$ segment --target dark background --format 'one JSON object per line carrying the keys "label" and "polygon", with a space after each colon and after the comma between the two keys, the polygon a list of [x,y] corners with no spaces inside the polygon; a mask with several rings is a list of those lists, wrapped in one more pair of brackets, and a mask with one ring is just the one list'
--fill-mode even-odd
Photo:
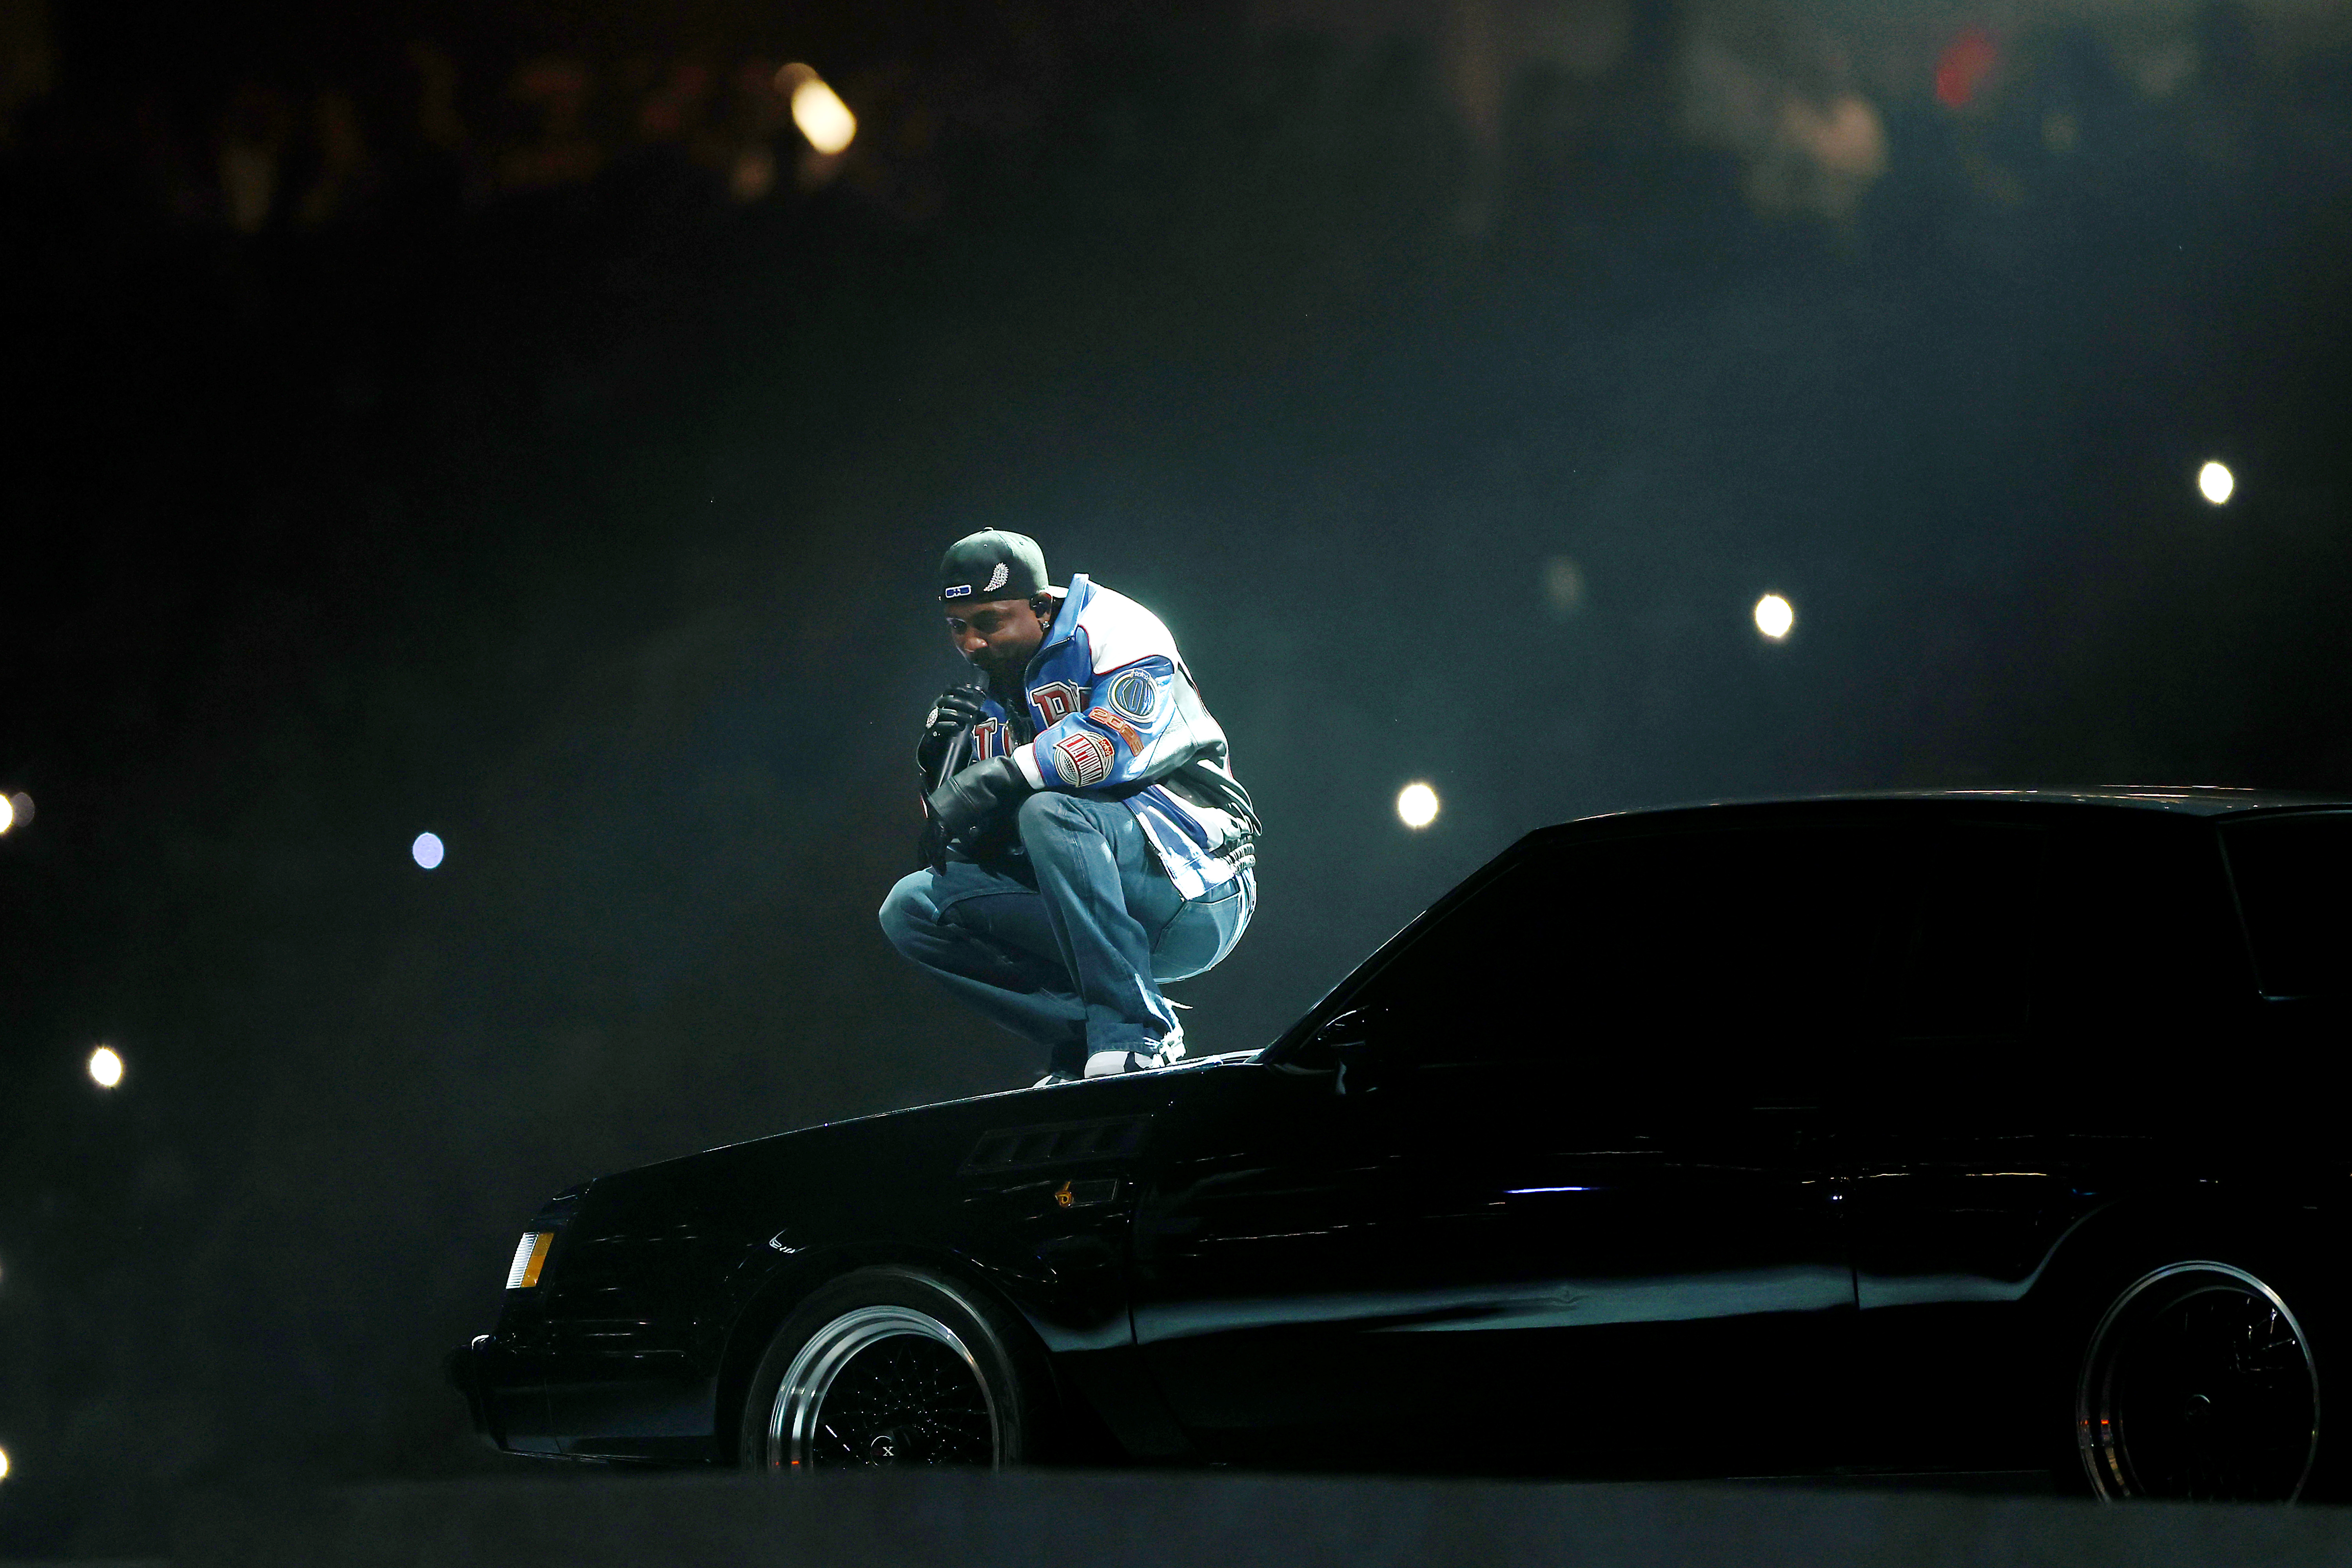
{"label": "dark background", "polygon": [[[490,1322],[513,1237],[544,1195],[593,1173],[821,1120],[1023,1083],[1040,1064],[930,993],[883,945],[872,912],[911,858],[913,726],[956,667],[928,595],[939,550],[992,524],[1158,609],[1183,645],[1267,819],[1258,921],[1231,961],[1180,991],[1197,1050],[1258,1046],[1429,899],[1530,826],[1672,800],[1894,785],[2175,782],[2352,787],[2346,622],[2352,5],[1598,0],[957,5],[392,2],[366,14],[254,0],[202,7],[0,1],[0,786],[37,805],[0,843],[0,1549],[98,1552],[148,1541],[154,1500],[187,1484],[431,1475],[512,1466],[476,1448],[438,1357]],[[848,153],[814,155],[771,83],[784,61],[813,63],[860,116]],[[1408,833],[1391,807],[1413,778],[1444,799],[1435,826]],[[1760,639],[1748,609],[1769,589],[1797,608],[1786,642]],[[2208,458],[2236,470],[2226,508],[2196,492]],[[128,1063],[110,1094],[83,1068],[100,1041]],[[428,874],[407,847],[430,828],[449,858]]]}

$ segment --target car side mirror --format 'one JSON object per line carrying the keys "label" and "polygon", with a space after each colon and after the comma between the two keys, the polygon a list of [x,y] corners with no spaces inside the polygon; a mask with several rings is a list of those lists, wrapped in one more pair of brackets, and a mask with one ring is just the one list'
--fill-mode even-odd
{"label": "car side mirror", "polygon": [[1336,1068],[1334,1091],[1342,1096],[1369,1094],[1377,1091],[1384,1077],[1387,1012],[1383,1007],[1351,1008],[1325,1022],[1308,1040],[1307,1057],[1330,1061]]}

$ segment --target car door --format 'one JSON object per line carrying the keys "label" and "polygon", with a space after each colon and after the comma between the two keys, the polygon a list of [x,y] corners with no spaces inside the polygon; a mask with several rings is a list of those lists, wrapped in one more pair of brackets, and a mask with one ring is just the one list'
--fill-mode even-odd
{"label": "car door", "polygon": [[1813,1156],[1824,1079],[1843,1058],[1885,953],[1881,837],[1864,824],[1816,823],[1535,845],[1508,858],[1337,994],[1320,1039],[1246,1070],[1204,1075],[1172,1109],[1136,1226],[1137,1338],[1173,1411],[1207,1454],[1247,1462],[1502,1472],[1707,1473],[1798,1469],[1833,1461],[1844,1435],[1853,1287],[1832,1189]]}
{"label": "car door", "polygon": [[2170,1130],[2209,1113],[2231,1070],[2222,1064],[2254,993],[2210,826],[2152,813],[2074,811],[2032,816],[1957,818],[1921,834],[1904,850],[1911,890],[1884,1051],[1856,1064],[1851,1113],[1832,1141],[1854,1243],[1860,1327],[1857,1369],[1867,1407],[1890,1413],[1871,1437],[1872,1459],[1896,1468],[2009,1468],[2049,1462],[2032,1421],[2055,1408],[2050,1365],[2032,1302],[2050,1258],[2076,1226],[2159,1173]]}

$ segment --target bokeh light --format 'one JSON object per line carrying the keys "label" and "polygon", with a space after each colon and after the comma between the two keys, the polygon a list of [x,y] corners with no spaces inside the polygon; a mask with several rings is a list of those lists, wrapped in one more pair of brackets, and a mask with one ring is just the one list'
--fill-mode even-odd
{"label": "bokeh light", "polygon": [[835,92],[808,66],[792,63],[780,69],[777,78],[777,89],[790,93],[790,111],[796,127],[817,152],[831,157],[846,151],[856,132],[856,118]]}
{"label": "bokeh light", "polygon": [[1793,610],[1788,600],[1776,594],[1767,594],[1759,599],[1754,608],[1753,618],[1759,632],[1768,638],[1778,640],[1786,637],[1793,626]]}
{"label": "bokeh light", "polygon": [[2234,476],[2226,466],[2218,461],[2207,461],[2200,469],[2198,478],[2199,489],[2210,503],[2218,506],[2229,501],[2234,490]]}
{"label": "bokeh light", "polygon": [[1430,825],[1437,816],[1440,807],[1439,799],[1433,788],[1425,783],[1416,782],[1408,784],[1400,792],[1396,803],[1397,815],[1407,826],[1418,830]]}
{"label": "bokeh light", "polygon": [[1560,620],[1571,618],[1583,608],[1587,593],[1585,578],[1580,565],[1570,557],[1563,554],[1551,556],[1543,563],[1542,586],[1545,598],[1554,617]]}
{"label": "bokeh light", "polygon": [[88,1059],[87,1068],[91,1079],[102,1088],[112,1089],[119,1086],[123,1077],[124,1065],[119,1054],[110,1047],[102,1045],[94,1049]]}
{"label": "bokeh light", "polygon": [[442,839],[430,831],[419,834],[412,845],[412,858],[420,868],[430,870],[439,867],[445,857],[445,848]]}
{"label": "bokeh light", "polygon": [[0,1448],[0,1480],[4,1480],[7,1478],[10,1468],[10,1463],[8,1456],[5,1448]]}
{"label": "bokeh light", "polygon": [[1949,109],[1960,109],[1974,100],[1999,61],[1998,48],[1990,35],[1980,28],[1968,27],[1954,35],[1939,56],[1934,71],[1934,94],[1938,103]]}
{"label": "bokeh light", "polygon": [[0,795],[0,834],[5,834],[13,826],[15,815],[13,802],[9,797]]}

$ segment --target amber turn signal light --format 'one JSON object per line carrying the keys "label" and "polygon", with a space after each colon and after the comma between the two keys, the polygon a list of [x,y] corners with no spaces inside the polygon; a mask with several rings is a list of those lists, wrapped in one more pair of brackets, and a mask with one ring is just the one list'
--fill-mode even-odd
{"label": "amber turn signal light", "polygon": [[514,1254],[506,1284],[508,1289],[532,1288],[536,1285],[553,1237],[552,1231],[542,1233],[526,1233],[521,1238]]}

